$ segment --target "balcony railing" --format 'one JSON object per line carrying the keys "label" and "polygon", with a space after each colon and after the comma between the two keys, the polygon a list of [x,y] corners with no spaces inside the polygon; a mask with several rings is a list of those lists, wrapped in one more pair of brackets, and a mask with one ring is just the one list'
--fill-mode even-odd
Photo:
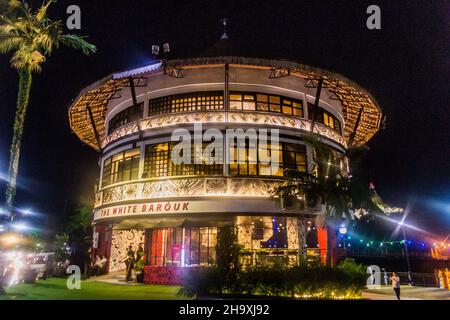
{"label": "balcony railing", "polygon": [[150,179],[117,184],[104,188],[97,192],[95,196],[95,208],[105,205],[115,203],[133,200],[165,198],[202,197],[209,197],[220,196],[231,197],[235,196],[244,197],[270,197],[273,190],[278,186],[288,181],[286,179],[263,177],[211,177],[185,176],[183,177],[177,177]]}
{"label": "balcony railing", "polygon": [[[198,122],[205,124],[218,123],[249,124],[257,126],[259,125],[279,127],[302,130],[309,133],[311,126],[311,121],[301,118],[264,112],[234,111],[200,111],[198,112],[192,112],[154,116],[141,120],[141,130],[150,130],[159,128],[179,126],[185,124],[192,124]],[[103,148],[114,141],[123,137],[136,134],[138,130],[136,122],[132,122],[119,128],[105,138],[102,144]],[[347,146],[347,142],[345,138],[332,129],[319,123],[315,123],[314,128],[314,132],[323,136],[345,147]]]}

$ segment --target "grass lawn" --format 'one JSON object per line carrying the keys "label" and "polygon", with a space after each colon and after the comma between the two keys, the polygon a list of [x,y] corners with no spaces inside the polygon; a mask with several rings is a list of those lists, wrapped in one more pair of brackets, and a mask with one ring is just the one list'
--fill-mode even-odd
{"label": "grass lawn", "polygon": [[23,284],[5,289],[7,293],[5,296],[0,295],[0,300],[111,300],[116,299],[139,300],[166,300],[185,299],[187,297],[177,296],[178,286],[152,285],[127,285],[111,284],[88,281],[81,281],[81,290],[68,290],[66,284],[66,279],[62,278],[54,278],[46,280],[40,280],[33,284]]}

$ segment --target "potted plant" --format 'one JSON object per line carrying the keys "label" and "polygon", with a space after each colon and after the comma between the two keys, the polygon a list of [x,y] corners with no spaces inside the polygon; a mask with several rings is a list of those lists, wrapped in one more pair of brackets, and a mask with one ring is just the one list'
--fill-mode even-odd
{"label": "potted plant", "polygon": [[145,265],[143,257],[140,259],[135,263],[136,279],[138,283],[143,283],[144,277],[144,267]]}

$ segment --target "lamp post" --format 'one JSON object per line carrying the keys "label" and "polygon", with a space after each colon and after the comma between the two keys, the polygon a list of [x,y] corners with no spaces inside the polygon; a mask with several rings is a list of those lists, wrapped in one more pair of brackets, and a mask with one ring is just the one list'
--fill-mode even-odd
{"label": "lamp post", "polygon": [[405,248],[406,267],[408,270],[408,284],[411,285],[413,285],[412,284],[411,265],[409,261],[408,244],[406,240],[405,225],[404,221],[403,220],[398,223],[401,229],[402,227],[403,239],[403,245]]}
{"label": "lamp post", "polygon": [[407,271],[408,281],[409,285],[412,285],[412,281],[411,268],[410,263],[406,236],[404,224],[403,222],[400,222],[401,230],[402,228],[404,246],[405,252],[406,261],[407,265]]}
{"label": "lamp post", "polygon": [[339,232],[341,236],[343,242],[343,246],[345,252],[346,250],[345,236],[347,233],[347,227],[345,223],[341,223],[339,228]]}

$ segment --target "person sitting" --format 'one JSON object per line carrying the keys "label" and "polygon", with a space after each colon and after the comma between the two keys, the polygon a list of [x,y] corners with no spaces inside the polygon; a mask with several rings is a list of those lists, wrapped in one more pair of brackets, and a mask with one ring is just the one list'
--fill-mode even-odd
{"label": "person sitting", "polygon": [[65,271],[70,265],[70,260],[66,258],[66,259],[63,264],[62,266]]}
{"label": "person sitting", "polygon": [[107,259],[103,254],[101,261],[100,259],[99,264],[99,274],[101,275],[106,274],[106,265],[108,260]]}
{"label": "person sitting", "polygon": [[95,276],[95,277],[99,275],[100,269],[100,263],[101,259],[99,255],[96,255],[96,259],[94,263],[93,263],[91,275]]}

